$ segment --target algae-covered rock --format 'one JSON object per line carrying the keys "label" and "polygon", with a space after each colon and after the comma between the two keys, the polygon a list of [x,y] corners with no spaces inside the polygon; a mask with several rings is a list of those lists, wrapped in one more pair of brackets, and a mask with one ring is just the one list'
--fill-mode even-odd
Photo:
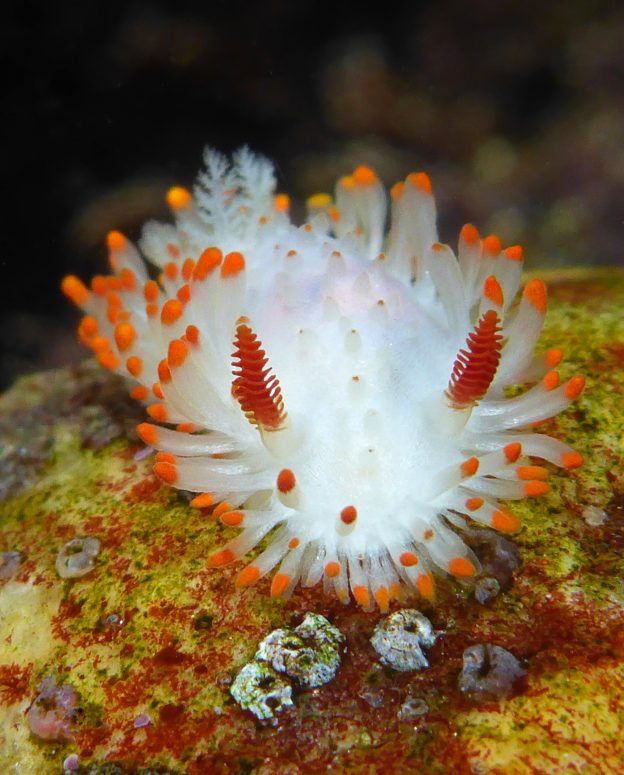
{"label": "algae-covered rock", "polygon": [[[497,773],[554,772],[618,773],[624,771],[624,588],[624,472],[622,464],[624,365],[624,274],[616,271],[575,271],[550,276],[551,308],[540,347],[561,346],[566,354],[562,378],[581,372],[589,378],[586,393],[562,416],[547,423],[549,434],[570,440],[587,460],[583,469],[552,470],[550,494],[515,506],[524,526],[511,545],[498,542],[488,530],[476,529],[469,542],[481,558],[487,584],[460,586],[442,581],[435,606],[421,606],[437,634],[422,671],[401,673],[382,667],[369,641],[380,618],[323,595],[321,588],[299,589],[286,604],[269,598],[267,579],[243,591],[232,584],[237,567],[207,568],[206,557],[231,533],[204,510],[190,509],[185,498],[152,475],[152,462],[132,430],[142,411],[126,398],[122,383],[92,364],[22,379],[0,399],[0,752],[0,771],[32,775],[63,772],[178,773],[320,772],[328,770],[358,772]],[[231,699],[232,682],[272,630],[296,631],[308,610],[318,612],[346,637],[340,667],[331,681],[313,689],[293,679],[292,698],[268,727]],[[508,697],[464,695],[459,684],[464,651],[481,643],[510,652],[526,674]],[[90,572],[61,579],[55,566],[63,547],[76,547],[100,549],[84,560]],[[306,632],[296,634],[308,648]]]}

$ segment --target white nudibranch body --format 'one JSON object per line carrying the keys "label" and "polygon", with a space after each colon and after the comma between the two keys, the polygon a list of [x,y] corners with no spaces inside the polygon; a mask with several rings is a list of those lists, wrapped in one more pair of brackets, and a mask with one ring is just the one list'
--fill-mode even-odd
{"label": "white nudibranch body", "polygon": [[[533,456],[570,469],[581,464],[581,456],[562,442],[531,431],[531,425],[561,412],[583,391],[582,376],[559,385],[560,350],[534,355],[546,310],[546,289],[540,280],[529,281],[518,301],[523,251],[518,245],[503,250],[497,236],[481,238],[470,224],[461,230],[458,253],[438,242],[435,204],[428,176],[416,172],[391,189],[389,219],[386,191],[370,168],[362,167],[337,182],[335,198],[319,194],[308,200],[308,223],[298,228],[289,221],[287,196],[276,194],[272,164],[243,148],[230,163],[210,149],[193,194],[177,186],[167,194],[176,225],[146,224],[139,246],[146,259],[160,270],[158,281],[151,280],[139,251],[118,231],[107,237],[113,275],[94,277],[89,290],[73,275],[63,280],[63,291],[87,313],[79,327],[79,338],[94,350],[101,363],[133,381],[132,393],[159,425],[144,422],[138,429],[143,441],[159,450],[154,470],[165,482],[197,494],[191,505],[208,509],[241,532],[207,560],[212,567],[241,559],[268,535],[266,547],[238,575],[237,584],[244,587],[274,570],[270,594],[287,597],[298,582],[307,587],[321,582],[346,603],[352,595],[363,608],[386,608],[412,588],[431,599],[434,569],[464,578],[478,574],[478,561],[460,537],[468,519],[508,533],[518,530],[518,519],[500,503],[547,492],[547,469],[528,460]],[[506,399],[505,386],[530,382],[522,395]]]}

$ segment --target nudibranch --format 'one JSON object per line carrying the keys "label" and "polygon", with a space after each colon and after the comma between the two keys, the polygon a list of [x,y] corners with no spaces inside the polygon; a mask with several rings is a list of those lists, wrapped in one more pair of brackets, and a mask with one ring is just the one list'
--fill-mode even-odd
{"label": "nudibranch", "polygon": [[[275,174],[269,162],[243,148],[230,161],[209,149],[193,192],[174,186],[166,196],[176,224],[146,223],[138,248],[116,230],[107,235],[112,275],[94,277],[89,288],[73,275],[62,280],[63,292],[85,312],[77,333],[103,366],[130,380],[132,396],[145,404],[152,421],[138,425],[139,436],[157,451],[154,472],[169,484],[196,494],[191,503],[241,531],[206,561],[213,567],[235,562],[264,542],[262,550],[238,573],[236,584],[242,588],[272,572],[271,596],[288,597],[298,583],[308,587],[320,583],[345,603],[352,596],[362,608],[387,610],[390,602],[413,591],[432,599],[435,571],[466,579],[479,573],[479,561],[462,539],[462,528],[475,522],[509,534],[519,530],[519,519],[501,502],[542,495],[548,491],[546,461],[569,469],[582,465],[581,455],[563,442],[533,430],[534,425],[565,410],[582,392],[585,379],[577,375],[562,383],[556,368],[563,355],[558,348],[534,354],[548,305],[545,284],[533,278],[518,295],[524,256],[521,246],[502,247],[498,236],[481,237],[471,224],[461,228],[457,253],[438,241],[435,203],[429,176],[418,171],[386,191],[374,172],[363,165],[337,182],[334,198],[322,193],[309,198],[307,222],[297,228],[290,220],[288,196],[275,192]],[[505,388],[521,384],[523,392],[510,398]],[[141,253],[158,272],[152,280]]]}

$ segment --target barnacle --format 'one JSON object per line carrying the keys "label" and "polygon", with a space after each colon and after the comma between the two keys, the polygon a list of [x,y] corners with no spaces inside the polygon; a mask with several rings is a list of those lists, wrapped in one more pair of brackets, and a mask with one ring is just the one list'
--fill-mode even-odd
{"label": "barnacle", "polygon": [[[244,149],[231,162],[210,149],[193,194],[177,186],[166,195],[176,224],[147,223],[138,246],[160,275],[152,280],[137,247],[117,231],[107,236],[112,274],[94,277],[89,288],[73,275],[64,279],[62,289],[85,313],[77,332],[102,365],[127,377],[131,396],[144,403],[152,420],[138,426],[141,439],[158,451],[153,470],[170,485],[197,493],[191,505],[206,509],[241,532],[207,559],[212,568],[242,559],[268,535],[267,547],[238,573],[237,584],[243,588],[274,570],[270,594],[287,598],[298,582],[308,587],[320,583],[345,603],[353,596],[364,609],[387,607],[413,589],[430,600],[434,594],[433,570],[466,579],[479,573],[479,562],[461,538],[461,529],[473,521],[510,534],[519,529],[519,519],[501,502],[546,494],[548,471],[532,457],[572,469],[583,461],[566,443],[533,431],[534,425],[563,411],[584,390],[582,376],[561,383],[556,367],[564,355],[558,348],[534,354],[547,308],[546,287],[539,279],[528,282],[518,300],[524,252],[518,245],[504,249],[496,236],[481,237],[471,224],[461,230],[457,253],[438,241],[432,184],[425,172],[413,173],[390,189],[390,213],[386,191],[373,171],[363,165],[337,182],[335,196],[317,194],[308,201],[308,221],[299,228],[290,222],[288,196],[276,193],[272,164]],[[506,387],[525,384],[525,391],[509,399]]]}

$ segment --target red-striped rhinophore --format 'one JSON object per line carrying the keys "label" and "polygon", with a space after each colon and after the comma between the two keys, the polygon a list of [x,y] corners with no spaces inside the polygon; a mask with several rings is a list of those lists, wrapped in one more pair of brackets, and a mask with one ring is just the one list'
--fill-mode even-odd
{"label": "red-striped rhinophore", "polygon": [[233,355],[233,392],[248,420],[263,430],[276,431],[282,426],[286,416],[279,382],[270,367],[266,368],[268,359],[254,331],[246,323],[241,323],[237,326],[234,344],[236,349]]}
{"label": "red-striped rhinophore", "polygon": [[455,361],[447,392],[453,406],[457,408],[463,408],[473,405],[485,396],[494,378],[500,361],[503,338],[500,333],[500,323],[497,313],[493,310],[487,310],[477,324],[473,332],[469,334],[466,343],[467,349],[461,349]]}

